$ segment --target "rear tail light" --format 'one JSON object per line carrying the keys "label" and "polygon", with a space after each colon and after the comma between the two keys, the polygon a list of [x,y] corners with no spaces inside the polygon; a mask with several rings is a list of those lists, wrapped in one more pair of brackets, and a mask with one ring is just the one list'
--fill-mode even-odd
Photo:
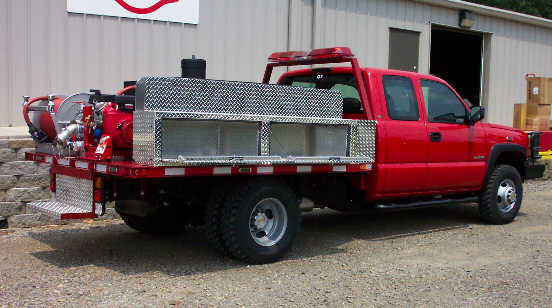
{"label": "rear tail light", "polygon": [[103,180],[101,176],[99,176],[94,179],[94,189],[93,198],[95,202],[103,203],[104,199],[103,192]]}
{"label": "rear tail light", "polygon": [[268,59],[269,61],[274,62],[283,62],[297,60],[300,58],[303,58],[307,56],[307,53],[304,51],[288,51],[286,52],[276,52],[270,55]]}
{"label": "rear tail light", "polygon": [[103,200],[103,192],[100,190],[95,190],[94,193],[94,201],[97,202],[101,203]]}
{"label": "rear tail light", "polygon": [[322,58],[324,59],[329,58],[350,57],[354,56],[354,55],[348,47],[335,47],[331,48],[317,49],[311,51],[308,56],[314,58]]}

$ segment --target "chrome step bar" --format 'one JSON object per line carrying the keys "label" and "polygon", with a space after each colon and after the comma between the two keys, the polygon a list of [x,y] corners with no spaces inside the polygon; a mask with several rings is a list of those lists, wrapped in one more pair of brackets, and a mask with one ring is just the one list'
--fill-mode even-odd
{"label": "chrome step bar", "polygon": [[381,204],[377,204],[374,208],[381,209],[399,209],[410,208],[430,206],[441,205],[445,204],[468,203],[478,202],[479,197],[465,197],[467,198],[451,199],[453,198],[424,201],[421,201],[409,203],[399,203]]}

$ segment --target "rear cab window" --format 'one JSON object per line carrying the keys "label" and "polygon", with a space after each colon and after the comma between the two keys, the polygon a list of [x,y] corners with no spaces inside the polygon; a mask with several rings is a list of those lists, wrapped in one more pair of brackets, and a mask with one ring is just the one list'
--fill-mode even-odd
{"label": "rear cab window", "polygon": [[301,87],[332,90],[340,92],[343,98],[343,113],[348,114],[364,114],[364,112],[356,85],[356,82],[354,76],[350,74],[315,74],[311,75],[287,76],[281,79],[279,84],[284,85],[288,85]]}
{"label": "rear cab window", "polygon": [[388,116],[391,120],[412,121],[418,121],[420,118],[417,98],[413,83],[410,78],[402,76],[388,75],[383,75],[382,79]]}

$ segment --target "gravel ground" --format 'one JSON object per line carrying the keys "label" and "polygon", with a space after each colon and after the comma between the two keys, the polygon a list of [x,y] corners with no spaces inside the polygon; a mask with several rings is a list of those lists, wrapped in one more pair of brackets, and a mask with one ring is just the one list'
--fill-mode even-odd
{"label": "gravel ground", "polygon": [[532,182],[525,183],[525,200],[516,222],[502,226],[485,225],[479,221],[477,207],[470,205],[454,205],[435,208],[373,214],[341,214],[328,210],[318,210],[304,216],[301,230],[294,247],[286,259],[270,265],[248,266],[217,255],[207,244],[201,229],[195,229],[179,236],[153,237],[134,232],[119,221],[85,222],[71,225],[0,231],[0,306],[126,306],[130,307],[143,306],[191,307],[202,306],[331,306],[451,306],[550,307],[552,299],[552,182]]}

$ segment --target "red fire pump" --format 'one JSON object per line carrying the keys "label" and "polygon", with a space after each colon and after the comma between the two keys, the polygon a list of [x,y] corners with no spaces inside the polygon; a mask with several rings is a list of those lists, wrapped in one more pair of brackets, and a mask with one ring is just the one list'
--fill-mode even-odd
{"label": "red fire pump", "polygon": [[132,146],[132,112],[134,108],[134,95],[135,85],[129,85],[114,95],[105,95],[97,90],[91,90],[91,93],[78,94],[67,97],[60,95],[41,96],[34,98],[25,97],[23,113],[31,134],[38,145],[46,145],[46,149],[55,154],[65,156],[79,156],[92,160],[110,160],[114,158],[131,158]]}

